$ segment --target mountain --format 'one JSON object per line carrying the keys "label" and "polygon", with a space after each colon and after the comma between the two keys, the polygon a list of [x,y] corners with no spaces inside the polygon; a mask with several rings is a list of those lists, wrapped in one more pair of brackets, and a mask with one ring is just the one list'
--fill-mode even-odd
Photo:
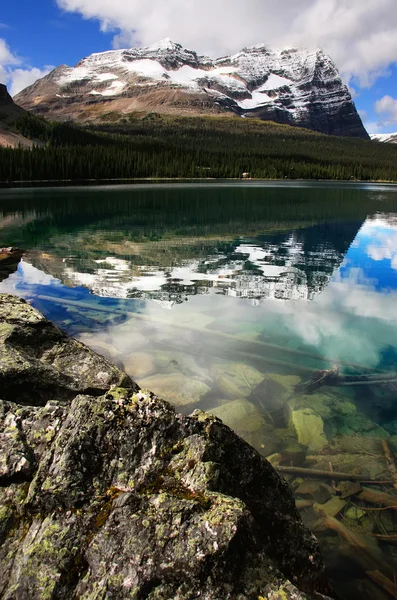
{"label": "mountain", "polygon": [[373,141],[385,143],[397,143],[397,133],[388,133],[386,134],[371,134],[370,136]]}
{"label": "mountain", "polygon": [[[41,120],[28,113],[14,102],[5,85],[0,83],[0,146],[10,147],[15,148],[21,146],[26,147],[30,147],[34,144],[42,146],[42,142],[25,134],[31,130],[33,125],[37,128],[38,123],[41,128],[42,126]],[[29,122],[30,127],[26,125]]]}
{"label": "mountain", "polygon": [[60,120],[72,119],[77,121],[116,120],[131,113],[216,114],[222,113],[255,118],[304,127],[327,134],[368,138],[347,87],[343,84],[333,61],[321,50],[292,49],[274,50],[262,44],[247,48],[236,54],[212,60],[167,39],[152,46],[96,53],[82,60],[74,67],[62,65],[18,94],[15,99],[22,107],[41,115]]}
{"label": "mountain", "polygon": [[32,142],[19,133],[14,129],[13,124],[25,111],[14,103],[5,85],[0,84],[0,146],[4,146],[17,147],[19,144],[28,146],[32,145]]}

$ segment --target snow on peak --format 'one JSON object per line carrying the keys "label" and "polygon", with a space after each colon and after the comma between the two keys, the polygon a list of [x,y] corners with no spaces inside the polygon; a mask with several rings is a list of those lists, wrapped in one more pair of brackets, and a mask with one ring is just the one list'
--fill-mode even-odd
{"label": "snow on peak", "polygon": [[150,52],[157,51],[173,51],[177,50],[182,49],[182,46],[174,41],[167,37],[155,43],[144,48],[142,49]]}
{"label": "snow on peak", "polygon": [[373,141],[387,143],[397,143],[397,131],[396,133],[392,133],[374,134],[370,134],[371,140]]}

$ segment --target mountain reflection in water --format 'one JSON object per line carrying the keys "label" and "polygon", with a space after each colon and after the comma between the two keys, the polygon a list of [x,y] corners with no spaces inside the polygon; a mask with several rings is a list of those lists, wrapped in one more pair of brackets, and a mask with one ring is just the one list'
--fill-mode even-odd
{"label": "mountain reflection in water", "polygon": [[[20,246],[26,251],[16,271],[0,284],[0,290],[23,295],[58,325],[120,365],[141,384],[173,403],[186,414],[199,407],[221,417],[262,454],[287,465],[307,467],[364,474],[367,479],[388,477],[381,441],[386,440],[391,452],[397,452],[397,410],[394,387],[386,385],[324,387],[312,394],[297,394],[295,386],[310,377],[313,370],[329,368],[335,362],[346,375],[397,371],[397,190],[391,186],[315,185],[251,185],[167,186],[10,190],[0,191],[0,246]],[[385,597],[380,585],[370,582],[365,573],[393,560],[393,549],[385,540],[375,543],[377,557],[373,564],[341,540],[333,522],[325,528],[324,513],[364,536],[371,533],[397,535],[393,510],[366,513],[367,504],[357,496],[345,501],[330,486],[331,480],[303,480],[289,475],[304,520],[317,534],[340,597],[353,600],[361,595],[381,600]],[[364,508],[359,513],[352,511],[353,505]],[[382,572],[392,581],[392,572]]]}

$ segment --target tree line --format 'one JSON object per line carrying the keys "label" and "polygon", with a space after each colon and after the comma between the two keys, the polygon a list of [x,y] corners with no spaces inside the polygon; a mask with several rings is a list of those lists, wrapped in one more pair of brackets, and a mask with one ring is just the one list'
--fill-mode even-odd
{"label": "tree line", "polygon": [[255,120],[226,117],[178,117],[153,114],[145,117],[133,115],[127,118],[117,114],[116,121],[82,127],[67,123],[50,123],[30,115],[20,118],[14,126],[24,135],[38,141],[32,148],[0,148],[0,181],[117,179],[134,178],[239,178],[246,172],[253,178],[298,179],[376,180],[397,181],[397,146],[350,138],[328,136],[296,127]]}

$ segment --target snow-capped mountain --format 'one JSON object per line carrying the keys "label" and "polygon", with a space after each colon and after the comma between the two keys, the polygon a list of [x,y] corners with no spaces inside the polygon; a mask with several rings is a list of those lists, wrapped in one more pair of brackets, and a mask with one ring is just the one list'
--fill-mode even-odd
{"label": "snow-capped mountain", "polygon": [[[179,237],[178,241],[148,242],[135,246],[134,252],[139,252],[130,257],[116,254],[100,258],[86,246],[83,258],[75,255],[63,256],[31,250],[25,254],[24,260],[42,272],[49,274],[69,287],[84,286],[97,296],[116,298],[138,298],[172,303],[185,301],[189,296],[209,293],[212,289],[224,295],[254,300],[268,299],[283,300],[314,299],[327,286],[333,274],[342,262],[346,251],[356,231],[354,227],[340,247],[336,247],[331,238],[318,243],[309,243],[302,231],[270,234],[268,239],[236,240],[226,252],[210,245],[204,254],[193,258],[185,254]],[[155,247],[162,257],[162,264],[156,263],[150,251]],[[174,247],[179,247],[179,253],[166,253]],[[189,253],[194,242],[189,238]],[[197,255],[203,250],[202,241]],[[329,232],[333,231],[330,225]]]}
{"label": "snow-capped mountain", "polygon": [[396,133],[378,134],[371,134],[370,136],[373,141],[385,143],[397,143],[397,131]]}
{"label": "snow-capped mountain", "polygon": [[320,50],[294,49],[273,50],[262,44],[244,49],[236,54],[212,60],[167,39],[152,46],[96,53],[82,60],[74,67],[62,65],[18,94],[14,99],[20,106],[46,116],[64,119],[91,120],[110,112],[125,114],[136,112],[168,112],[184,114],[204,114],[230,111],[242,117],[252,117],[306,127],[329,134],[368,137],[347,88],[342,82],[335,66],[330,58]]}

